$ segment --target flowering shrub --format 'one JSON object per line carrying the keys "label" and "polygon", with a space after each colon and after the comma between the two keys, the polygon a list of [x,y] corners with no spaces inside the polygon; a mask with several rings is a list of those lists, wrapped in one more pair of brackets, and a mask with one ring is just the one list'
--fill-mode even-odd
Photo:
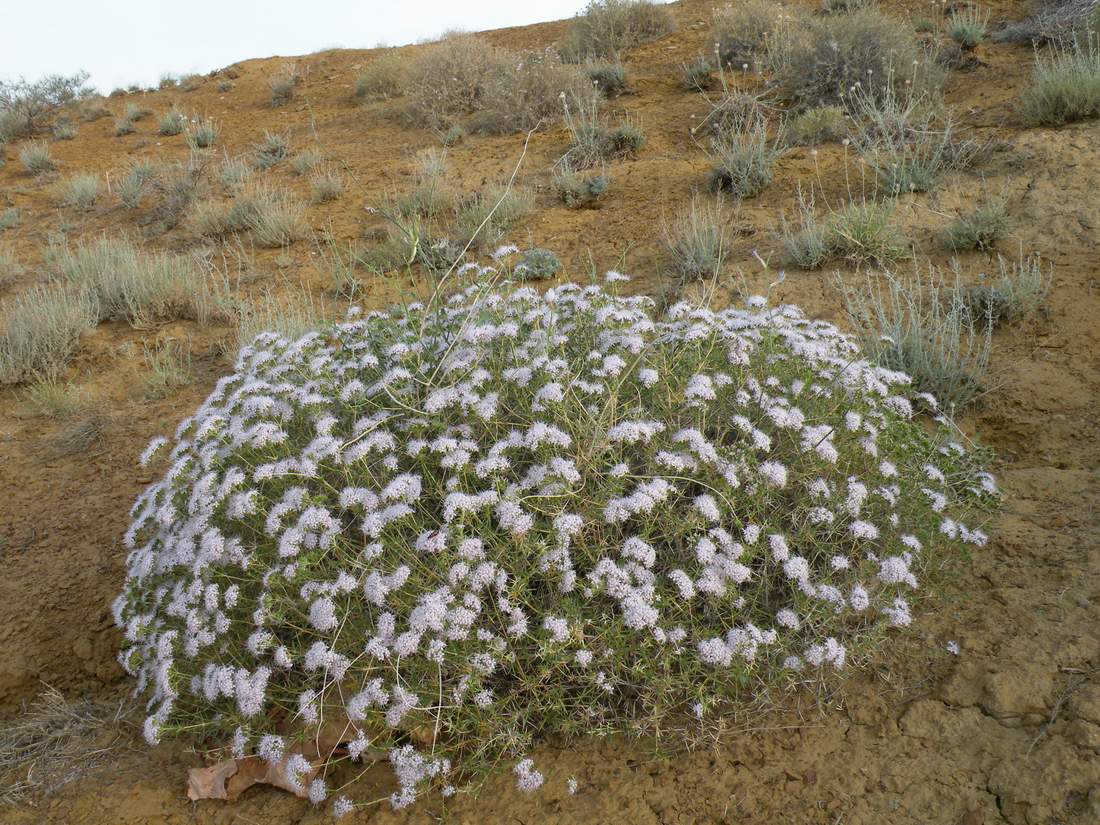
{"label": "flowering shrub", "polygon": [[[127,582],[114,610],[126,639],[119,659],[150,697],[145,733],[151,744],[172,733],[229,743],[237,757],[255,753],[276,764],[316,802],[327,796],[325,775],[367,755],[387,753],[398,782],[390,802],[402,808],[433,786],[446,795],[476,784],[495,763],[508,761],[522,790],[535,790],[545,779],[525,753],[538,736],[669,726],[674,719],[716,719],[777,680],[804,680],[842,668],[853,650],[886,627],[910,623],[909,594],[923,563],[953,543],[986,541],[967,519],[997,496],[993,480],[953,438],[945,419],[933,435],[914,422],[907,377],[866,363],[849,337],[789,306],[713,311],[680,303],[655,321],[649,297],[620,297],[612,287],[566,285],[546,291],[473,285],[434,307],[416,304],[360,316],[291,341],[266,332],[241,351],[236,368],[175,432],[165,476],[142,493],[131,513]],[[340,745],[326,762],[302,754],[335,724]],[[161,437],[148,445],[143,464],[167,444]],[[346,814],[354,804],[341,795],[332,811]]]}

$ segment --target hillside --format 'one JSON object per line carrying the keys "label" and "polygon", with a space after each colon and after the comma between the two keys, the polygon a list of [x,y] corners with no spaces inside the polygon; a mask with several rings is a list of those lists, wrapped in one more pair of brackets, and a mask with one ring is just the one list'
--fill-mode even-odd
{"label": "hillside", "polygon": [[[1052,280],[1045,307],[997,326],[980,396],[959,416],[962,430],[997,453],[993,470],[1007,497],[988,544],[922,596],[921,615],[905,638],[833,693],[791,697],[791,708],[688,753],[655,759],[647,742],[611,738],[538,751],[548,787],[533,798],[514,793],[506,770],[475,799],[461,798],[446,808],[455,821],[524,822],[950,823],[960,825],[1100,822],[1100,198],[1100,120],[1052,127],[1026,125],[1018,107],[1036,60],[1032,44],[985,42],[950,69],[943,92],[960,134],[984,146],[970,167],[948,172],[932,191],[897,196],[891,217],[914,261],[944,266],[954,257],[967,284],[996,273],[998,253],[1011,261],[1037,253]],[[117,705],[133,687],[116,660],[120,637],[110,611],[126,571],[122,540],[134,499],[157,475],[135,461],[152,436],[170,433],[232,368],[241,313],[262,327],[263,308],[303,306],[324,317],[339,317],[350,304],[376,309],[427,282],[421,265],[385,276],[368,265],[394,228],[378,210],[422,183],[426,152],[442,150],[441,132],[407,122],[405,95],[363,100],[355,96],[356,78],[382,51],[336,50],[301,56],[248,60],[181,86],[93,100],[110,114],[81,123],[74,139],[49,142],[55,172],[33,177],[19,160],[20,141],[0,147],[0,213],[16,208],[19,222],[0,231],[0,244],[21,266],[0,288],[5,308],[49,276],[59,243],[127,235],[140,248],[194,256],[234,310],[214,312],[208,324],[182,316],[134,324],[111,316],[86,333],[57,380],[67,387],[63,415],[45,413],[28,395],[29,382],[0,386],[0,708],[7,725],[49,684],[71,700]],[[584,208],[568,208],[554,190],[553,167],[569,146],[569,133],[557,117],[529,135],[470,132],[446,148],[442,181],[455,194],[485,191],[513,175],[532,203],[499,241],[553,250],[564,268],[540,287],[614,269],[631,275],[630,293],[697,298],[706,288],[679,281],[661,231],[705,184],[712,164],[703,125],[711,109],[701,93],[683,88],[681,64],[712,52],[711,2],[683,0],[670,6],[677,30],[623,52],[628,92],[603,102],[605,116],[641,126],[646,142],[634,155],[606,161],[609,190]],[[720,307],[771,288],[772,303],[796,303],[810,316],[852,327],[833,274],[858,287],[869,269],[840,258],[811,271],[785,260],[781,222],[797,219],[799,186],[833,207],[875,189],[852,142],[785,147],[765,188],[754,198],[724,198],[731,243],[712,299]],[[146,746],[139,712],[102,726],[91,740],[97,769],[45,796],[0,809],[0,821],[87,823],[328,821],[326,811],[278,790],[255,789],[234,803],[186,801],[184,779],[202,757],[175,743]],[[199,233],[195,216],[203,201],[228,206],[233,193],[217,181],[223,160],[251,156],[266,132],[286,135],[288,155],[252,178],[304,204],[305,230],[295,242],[266,249],[252,232]],[[116,189],[129,167],[141,162],[197,164],[192,200],[175,227],[164,226],[163,191],[154,190],[133,210],[121,204]],[[941,240],[947,225],[992,196],[1004,199],[1009,231],[988,249],[953,252]],[[158,118],[172,108],[218,124],[215,145],[193,162],[186,134],[158,135]],[[545,50],[566,35],[568,21],[484,33],[488,42],[512,50]],[[58,204],[58,183],[80,172],[98,176],[101,191],[87,212]],[[428,821],[441,815],[433,802],[394,813],[384,804],[362,822]],[[270,80],[292,62],[299,77],[288,103],[272,106]],[[332,201],[316,203],[311,176],[322,168],[339,178],[343,189]],[[1031,9],[1021,2],[992,2],[991,28],[1027,17]],[[911,28],[928,4],[890,1],[879,6]],[[726,74],[739,90],[763,92],[768,78],[751,71]],[[116,120],[130,103],[149,112],[119,136]],[[389,797],[389,777],[368,777],[363,799]],[[291,161],[306,149],[317,153],[316,168],[297,175]],[[410,64],[432,44],[402,47],[398,59]],[[905,258],[888,267],[904,276],[914,265]],[[581,781],[576,796],[565,791],[568,776]]]}

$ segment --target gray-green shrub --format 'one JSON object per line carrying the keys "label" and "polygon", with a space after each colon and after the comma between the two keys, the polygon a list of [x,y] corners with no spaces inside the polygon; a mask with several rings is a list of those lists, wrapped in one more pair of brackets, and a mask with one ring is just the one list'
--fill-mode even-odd
{"label": "gray-green shrub", "polygon": [[73,176],[58,184],[58,195],[62,205],[73,208],[79,211],[90,211],[94,206],[100,192],[100,183],[99,176],[95,174],[85,173]]}
{"label": "gray-green shrub", "polygon": [[675,30],[675,22],[668,8],[645,0],[591,0],[572,21],[558,49],[563,59],[577,63],[587,60],[616,58],[620,51],[661,37]]}
{"label": "gray-green shrub", "polygon": [[276,165],[287,156],[289,149],[289,138],[284,134],[273,133],[265,130],[262,140],[254,148],[253,158],[255,166],[263,171]]}
{"label": "gray-green shrub", "polygon": [[87,289],[65,288],[59,285],[36,285],[5,305],[0,323],[0,384],[10,384],[33,380],[47,380],[55,378],[65,369],[78,348],[80,336],[96,326],[99,313],[95,298]]}
{"label": "gray-green shrub", "polygon": [[361,100],[373,100],[397,97],[403,93],[407,57],[396,50],[388,50],[368,63],[356,79],[355,96]]}
{"label": "gray-green shrub", "polygon": [[553,251],[542,248],[531,248],[523,253],[520,259],[513,268],[513,275],[520,280],[540,280],[552,277],[561,271],[562,265],[558,257]]}
{"label": "gray-green shrub", "polygon": [[988,368],[993,323],[989,316],[976,315],[963,295],[958,272],[952,272],[949,277],[930,265],[926,274],[916,267],[911,276],[899,277],[892,273],[868,274],[866,283],[858,288],[850,287],[837,276],[836,281],[842,293],[848,315],[858,329],[863,350],[877,363],[889,369],[901,371],[912,377],[915,389],[931,394],[950,410],[963,408],[974,402],[981,393]]}
{"label": "gray-green shrub", "polygon": [[187,126],[188,121],[185,115],[177,109],[172,109],[162,115],[158,122],[158,131],[161,136],[172,136],[181,134]]}
{"label": "gray-green shrub", "polygon": [[1026,122],[1033,125],[1056,126],[1075,121],[1100,116],[1100,40],[1096,34],[1091,33],[1070,42],[1051,46],[1048,52],[1037,55],[1030,85],[1022,92],[1020,102],[1022,114]]}
{"label": "gray-green shrub", "polygon": [[955,251],[963,251],[972,249],[987,250],[992,249],[1008,233],[1009,223],[1007,211],[1007,200],[1001,197],[983,200],[974,210],[957,216],[943,232],[943,241],[946,246]]}
{"label": "gray-green shrub", "polygon": [[49,145],[44,141],[32,141],[25,144],[19,152],[19,159],[28,172],[36,176],[42,176],[54,170],[55,165],[51,157]]}
{"label": "gray-green shrub", "polygon": [[681,208],[671,222],[665,222],[663,229],[663,242],[673,267],[683,281],[690,281],[706,278],[717,278],[729,253],[730,239],[727,214],[722,199],[707,199],[695,194],[687,206]]}
{"label": "gray-green shrub", "polygon": [[768,136],[766,123],[760,119],[742,124],[740,128],[725,132],[711,141],[711,155],[713,164],[707,183],[714,191],[727,192],[738,198],[751,198],[763,191],[772,182],[772,168],[775,162],[783,153],[784,147],[781,139],[771,140]]}

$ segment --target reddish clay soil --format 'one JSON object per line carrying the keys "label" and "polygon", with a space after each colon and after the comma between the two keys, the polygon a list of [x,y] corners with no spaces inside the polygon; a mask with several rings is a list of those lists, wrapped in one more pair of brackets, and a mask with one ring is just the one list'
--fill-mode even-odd
{"label": "reddish clay soil", "polygon": [[[444,812],[454,822],[793,823],[1025,825],[1100,823],[1100,323],[1100,122],[1050,129],[1022,129],[1013,104],[1029,77],[1033,53],[1027,44],[980,46],[974,67],[951,74],[946,98],[973,136],[996,141],[996,149],[973,170],[949,179],[935,194],[901,199],[896,215],[919,254],[943,262],[935,235],[957,211],[986,192],[1006,193],[1014,227],[1003,253],[1039,252],[1054,270],[1048,309],[996,331],[988,392],[961,425],[998,454],[995,469],[1007,496],[990,543],[926,601],[915,632],[817,707],[803,696],[803,711],[770,715],[753,731],[732,733],[714,747],[658,758],[646,741],[598,740],[567,750],[548,745],[535,755],[548,780],[544,792],[529,798],[512,791],[510,776],[495,777],[478,799],[460,799]],[[11,720],[47,683],[72,698],[120,699],[131,688],[114,659],[118,640],[108,609],[123,579],[122,535],[134,496],[152,479],[134,460],[151,435],[171,430],[230,367],[224,352],[233,330],[179,323],[139,331],[111,322],[85,338],[68,376],[101,413],[102,435],[78,454],[56,455],[56,441],[69,424],[27,416],[17,388],[0,390],[0,714]],[[570,277],[584,278],[590,252],[599,271],[614,266],[635,276],[634,289],[658,294],[673,283],[659,240],[659,225],[704,182],[708,160],[689,130],[708,111],[703,99],[680,88],[679,63],[707,50],[710,3],[686,0],[673,6],[680,30],[624,55],[633,92],[607,106],[636,116],[649,140],[637,159],[613,164],[611,189],[596,209],[567,210],[547,189],[550,167],[567,143],[560,124],[534,135],[519,180],[536,189],[538,209],[511,237],[558,251]],[[289,107],[270,108],[266,80],[285,58],[246,61],[186,92],[171,90],[105,100],[115,115],[134,100],[160,114],[173,104],[220,121],[218,154],[247,152],[266,130],[289,132],[293,151],[316,143],[346,170],[349,188],[334,204],[309,207],[309,222],[343,242],[359,240],[380,226],[367,207],[408,185],[417,151],[439,145],[438,137],[401,121],[401,99],[361,105],[351,97],[355,75],[374,53],[347,49],[296,58],[305,78]],[[102,734],[114,749],[105,767],[34,803],[0,809],[0,821],[16,823],[267,823],[328,821],[328,812],[281,792],[257,787],[232,804],[186,801],[185,776],[202,758],[176,744],[149,749],[131,727]],[[740,208],[731,279],[739,266],[755,291],[774,279],[751,256],[774,254],[780,214],[793,212],[797,184],[816,186],[832,204],[860,188],[858,164],[849,149],[833,144],[786,152],[769,189]],[[1,297],[6,302],[36,281],[48,236],[64,227],[72,237],[140,232],[135,217],[107,196],[86,216],[57,207],[51,186],[25,174],[10,145],[0,175],[0,207],[19,206],[24,222],[2,236],[28,269]],[[77,139],[51,145],[61,173],[120,171],[129,159],[185,159],[184,137],[157,137],[154,116],[138,122],[136,134],[115,138],[112,117],[81,125]],[[306,288],[321,296],[326,286],[317,245],[300,241],[285,252],[242,248],[240,292]],[[473,189],[508,175],[519,157],[524,136],[470,137],[449,151],[449,166],[459,188]],[[190,339],[197,381],[161,401],[142,398],[142,344],[171,338]],[[772,296],[843,324],[842,304],[826,272],[791,271]],[[545,47],[562,35],[564,22],[488,33],[489,40],[513,48]],[[429,822],[445,814],[428,802],[396,814],[382,804],[356,822]],[[148,245],[185,251],[202,243],[185,224]],[[283,164],[264,176],[308,199],[308,184]],[[354,796],[364,800],[389,795],[388,768],[382,767]],[[990,269],[991,256],[970,252],[960,260],[966,278]],[[995,2],[993,21],[1024,17],[1023,5]],[[924,13],[924,3],[888,3],[899,17]],[[367,304],[385,301],[381,285],[366,283]],[[565,791],[570,775],[581,783],[575,797]],[[947,653],[947,641],[958,640],[962,655]],[[220,94],[217,81],[229,77],[234,87]]]}

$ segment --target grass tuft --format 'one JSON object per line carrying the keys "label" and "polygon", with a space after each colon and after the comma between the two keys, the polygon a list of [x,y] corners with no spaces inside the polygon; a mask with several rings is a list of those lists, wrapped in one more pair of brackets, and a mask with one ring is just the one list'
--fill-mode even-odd
{"label": "grass tuft", "polygon": [[1021,96],[1021,111],[1026,122],[1033,125],[1059,126],[1071,122],[1100,116],[1100,38],[1093,32],[1070,43],[1052,46],[1048,52],[1037,55],[1031,83]]}
{"label": "grass tuft", "polygon": [[707,278],[718,279],[729,250],[730,239],[724,203],[721,198],[710,200],[696,194],[687,206],[678,211],[673,221],[664,223],[663,231],[664,245],[674,268],[683,282]]}

